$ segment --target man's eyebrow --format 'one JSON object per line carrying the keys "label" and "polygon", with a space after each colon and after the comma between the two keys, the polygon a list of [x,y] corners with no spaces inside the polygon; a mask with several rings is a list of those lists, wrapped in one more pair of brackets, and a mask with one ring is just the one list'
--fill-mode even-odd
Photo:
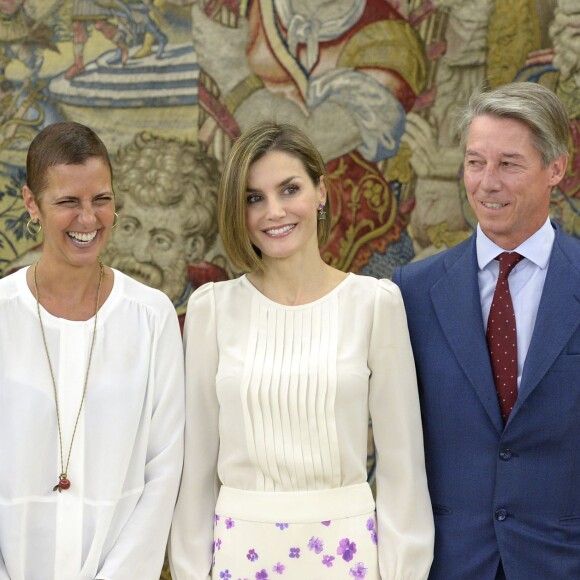
{"label": "man's eyebrow", "polygon": [[[522,158],[524,157],[521,153],[507,151],[505,152],[500,153],[500,157],[511,158]],[[466,155],[482,156],[482,154],[477,151],[478,150],[472,149],[466,149],[465,154]]]}
{"label": "man's eyebrow", "polygon": [[502,153],[502,157],[513,158],[523,158],[523,155],[519,153],[513,152],[504,152],[506,153]]}

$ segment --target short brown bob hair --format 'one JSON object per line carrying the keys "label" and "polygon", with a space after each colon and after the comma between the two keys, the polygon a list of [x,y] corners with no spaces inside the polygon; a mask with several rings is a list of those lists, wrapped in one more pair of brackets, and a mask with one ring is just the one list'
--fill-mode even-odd
{"label": "short brown bob hair", "polygon": [[[253,164],[271,151],[278,151],[286,153],[300,160],[314,185],[320,184],[320,179],[326,176],[325,164],[319,152],[308,136],[294,125],[263,121],[248,129],[236,140],[228,157],[223,171],[218,194],[218,221],[221,238],[225,249],[235,267],[246,272],[263,270],[260,251],[251,243],[247,229],[246,214],[248,173]],[[330,203],[327,185],[327,195],[324,209],[328,218],[318,221],[318,243],[320,248],[327,241],[330,231]]]}
{"label": "short brown bob hair", "polygon": [[52,124],[47,126],[35,136],[29,148],[26,161],[26,184],[31,191],[37,204],[40,203],[42,193],[47,188],[47,174],[50,169],[58,165],[84,165],[89,159],[96,158],[100,159],[108,166],[111,176],[111,183],[113,178],[112,166],[106,146],[93,130],[86,126],[76,122],[66,121]]}

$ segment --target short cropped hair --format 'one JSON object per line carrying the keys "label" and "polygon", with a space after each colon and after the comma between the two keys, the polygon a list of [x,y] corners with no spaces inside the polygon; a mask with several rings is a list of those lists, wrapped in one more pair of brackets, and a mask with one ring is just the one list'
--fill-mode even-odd
{"label": "short cropped hair", "polygon": [[47,186],[47,174],[50,169],[58,165],[84,165],[89,159],[96,158],[100,159],[108,166],[112,182],[113,174],[111,162],[105,145],[93,130],[86,126],[72,121],[66,121],[49,125],[39,132],[32,141],[27,154],[26,165],[26,184],[33,194],[36,203],[40,203],[41,195]]}
{"label": "short cropped hair", "polygon": [[532,135],[532,143],[541,155],[543,166],[547,167],[549,163],[561,156],[568,154],[569,130],[567,113],[564,105],[554,92],[538,84],[530,82],[517,82],[504,85],[487,92],[476,91],[469,100],[459,120],[458,129],[460,137],[461,148],[465,150],[469,130],[474,117],[489,115],[494,117],[512,119],[522,122],[530,128]]}
{"label": "short cropped hair", "polygon": [[[279,151],[290,155],[301,161],[309,177],[315,185],[319,184],[321,179],[326,177],[325,164],[319,152],[308,136],[295,126],[288,124],[280,124],[270,121],[264,121],[246,130],[235,142],[225,164],[218,193],[218,225],[223,245],[235,267],[243,271],[249,272],[263,269],[260,252],[251,242],[247,228],[246,217],[248,175],[252,165],[271,151]],[[319,248],[327,241],[330,231],[330,202],[328,194],[324,208],[328,219],[319,220],[317,229]]]}

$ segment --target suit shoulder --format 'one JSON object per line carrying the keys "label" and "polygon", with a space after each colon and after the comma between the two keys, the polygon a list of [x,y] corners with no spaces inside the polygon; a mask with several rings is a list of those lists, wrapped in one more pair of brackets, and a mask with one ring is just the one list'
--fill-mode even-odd
{"label": "suit shoulder", "polygon": [[560,230],[558,233],[556,240],[558,245],[571,264],[580,272],[580,240]]}
{"label": "suit shoulder", "polygon": [[461,257],[467,251],[469,251],[473,242],[473,237],[468,239],[453,247],[436,254],[415,262],[410,263],[395,270],[393,277],[393,281],[400,287],[411,279],[414,283],[419,280],[435,279],[449,269],[455,261]]}

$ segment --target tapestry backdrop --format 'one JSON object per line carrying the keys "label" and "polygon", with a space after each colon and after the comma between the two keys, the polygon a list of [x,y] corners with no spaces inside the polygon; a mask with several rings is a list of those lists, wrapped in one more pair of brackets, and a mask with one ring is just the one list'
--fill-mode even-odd
{"label": "tapestry backdrop", "polygon": [[[216,224],[216,192],[222,163],[239,132],[264,118],[293,123],[305,129],[317,144],[327,162],[332,208],[332,235],[322,252],[326,260],[340,269],[389,278],[395,267],[454,245],[470,235],[475,225],[461,185],[462,158],[453,126],[454,115],[474,89],[518,80],[542,83],[559,94],[569,110],[571,159],[565,179],[553,193],[552,215],[569,233],[580,236],[580,3],[575,0],[215,0],[0,0],[0,277],[36,260],[43,235],[34,237],[25,228],[28,217],[21,199],[26,150],[33,136],[46,125],[61,120],[74,120],[91,126],[103,138],[113,158],[119,222],[108,247],[107,263],[168,294],[182,319],[190,292],[205,282],[236,276],[221,247]],[[372,478],[372,448],[368,467]]]}

